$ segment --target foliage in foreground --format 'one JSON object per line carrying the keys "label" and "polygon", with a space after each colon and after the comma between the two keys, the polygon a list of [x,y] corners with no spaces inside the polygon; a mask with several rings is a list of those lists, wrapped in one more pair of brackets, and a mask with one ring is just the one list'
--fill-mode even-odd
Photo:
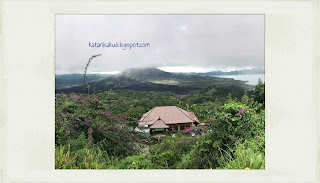
{"label": "foliage in foreground", "polygon": [[243,144],[237,144],[235,149],[234,152],[225,152],[221,151],[221,156],[219,160],[220,167],[224,169],[264,169],[265,164],[264,160],[265,158],[264,156],[264,152],[258,151],[253,151],[255,150],[251,147],[247,145],[251,144],[246,142],[249,142],[247,141]]}

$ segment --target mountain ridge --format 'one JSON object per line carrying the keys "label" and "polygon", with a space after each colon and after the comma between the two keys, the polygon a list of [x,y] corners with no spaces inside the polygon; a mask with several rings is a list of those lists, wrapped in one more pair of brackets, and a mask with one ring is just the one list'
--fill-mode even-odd
{"label": "mountain ridge", "polygon": [[264,68],[255,68],[251,69],[245,69],[230,71],[226,72],[222,71],[213,71],[201,73],[197,72],[186,73],[184,74],[193,75],[210,76],[219,75],[241,75],[258,74],[264,74],[265,72]]}
{"label": "mountain ridge", "polygon": [[[111,89],[120,90],[127,90],[150,91],[155,91],[162,92],[169,91],[178,94],[184,95],[193,93],[214,85],[219,86],[224,85],[232,87],[232,86],[250,90],[254,88],[250,85],[246,85],[246,81],[240,81],[228,78],[223,78],[208,76],[194,75],[190,75],[178,73],[172,73],[161,70],[157,68],[131,68],[125,70],[120,73],[99,80],[86,82],[91,86],[89,92],[93,92],[93,87],[97,91],[107,91]],[[57,88],[56,87],[56,92],[59,93],[63,92],[67,93],[74,92],[83,92],[83,87],[82,83],[78,83],[78,85],[73,85]]]}

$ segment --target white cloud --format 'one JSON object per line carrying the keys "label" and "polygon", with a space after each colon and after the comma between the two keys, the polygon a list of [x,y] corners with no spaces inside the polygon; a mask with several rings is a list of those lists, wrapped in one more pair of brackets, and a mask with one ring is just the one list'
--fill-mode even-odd
{"label": "white cloud", "polygon": [[157,68],[167,72],[185,73],[192,73],[190,72],[203,73],[213,71],[222,71],[227,72],[242,69],[252,69],[253,67],[218,67],[206,67],[188,66],[167,66],[163,67],[159,67]]}
{"label": "white cloud", "polygon": [[[180,67],[195,72],[211,68],[223,69],[227,70],[233,68],[260,67],[264,67],[264,15],[56,15],[56,73],[82,73],[86,64],[91,56],[97,54],[102,54],[101,56],[92,60],[87,72],[110,72],[121,71],[127,68],[134,67]],[[150,43],[150,47],[142,48],[135,48],[124,50],[120,48],[90,48],[88,42],[113,42],[120,41],[128,43],[135,42],[141,42]],[[193,68],[189,68],[190,64]]]}

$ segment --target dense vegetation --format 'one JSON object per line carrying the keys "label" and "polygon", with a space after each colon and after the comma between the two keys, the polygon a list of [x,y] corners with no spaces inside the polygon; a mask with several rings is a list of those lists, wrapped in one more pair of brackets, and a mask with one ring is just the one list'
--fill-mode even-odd
{"label": "dense vegetation", "polygon": [[[260,82],[255,87],[254,91],[247,91],[236,86],[219,84],[205,87],[195,93],[183,96],[170,92],[127,90],[123,89],[98,92],[93,94],[75,93],[56,93],[56,100],[55,127],[56,141],[55,154],[56,158],[55,167],[59,169],[264,169],[265,151],[265,134],[264,83]],[[206,124],[202,126],[192,127],[178,133],[173,136],[169,135],[159,141],[148,135],[135,130],[141,115],[156,106],[170,106],[175,105],[185,110],[194,112],[200,121]]]}
{"label": "dense vegetation", "polygon": [[[62,88],[68,86],[74,85],[78,85],[82,84],[83,80],[83,74],[63,74],[61,75],[55,75],[55,85],[57,89]],[[89,81],[100,80],[108,77],[112,75],[104,74],[87,74],[86,77],[86,81]]]}

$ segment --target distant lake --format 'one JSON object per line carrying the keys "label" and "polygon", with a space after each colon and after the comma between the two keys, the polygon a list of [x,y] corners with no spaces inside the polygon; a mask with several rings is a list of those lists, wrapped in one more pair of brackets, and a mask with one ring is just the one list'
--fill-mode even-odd
{"label": "distant lake", "polygon": [[247,84],[253,85],[257,85],[258,83],[259,77],[264,83],[265,79],[265,74],[250,74],[246,75],[211,75],[215,77],[226,78],[232,78],[236,80],[248,81]]}

